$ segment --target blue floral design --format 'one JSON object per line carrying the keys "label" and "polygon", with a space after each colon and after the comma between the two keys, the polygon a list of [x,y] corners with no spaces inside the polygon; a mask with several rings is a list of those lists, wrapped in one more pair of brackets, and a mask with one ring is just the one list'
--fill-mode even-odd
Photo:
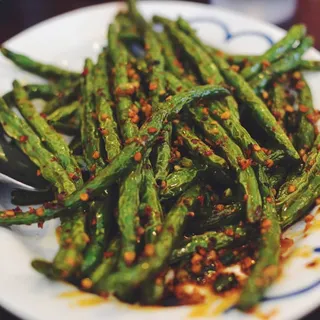
{"label": "blue floral design", "polygon": [[195,23],[212,23],[217,25],[221,27],[225,33],[225,41],[230,41],[230,40],[238,37],[249,36],[255,36],[264,38],[270,45],[273,45],[274,43],[273,39],[268,35],[262,32],[256,31],[244,31],[233,33],[229,30],[228,26],[222,21],[211,17],[201,17],[197,18],[193,18],[189,19],[190,24]]}

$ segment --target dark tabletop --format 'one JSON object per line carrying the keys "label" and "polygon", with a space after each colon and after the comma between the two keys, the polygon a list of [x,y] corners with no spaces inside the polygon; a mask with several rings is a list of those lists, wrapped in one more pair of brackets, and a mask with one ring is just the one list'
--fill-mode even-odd
{"label": "dark tabletop", "polygon": [[[18,0],[0,0],[0,44],[11,37],[32,25],[56,15],[78,8],[95,4],[109,2],[104,0]],[[305,23],[308,27],[309,33],[315,37],[316,43],[316,47],[320,50],[320,0],[299,0],[298,10],[294,19],[282,27],[288,28],[292,23]],[[8,313],[0,307],[0,320],[20,320]],[[302,320],[320,320],[320,308],[311,314]],[[206,0],[200,0],[199,2],[206,2]]]}

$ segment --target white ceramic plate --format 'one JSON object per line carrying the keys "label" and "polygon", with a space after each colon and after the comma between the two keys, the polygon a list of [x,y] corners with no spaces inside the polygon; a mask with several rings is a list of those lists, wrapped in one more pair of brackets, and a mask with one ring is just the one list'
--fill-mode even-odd
{"label": "white ceramic plate", "polygon": [[[143,308],[128,306],[111,299],[106,301],[92,295],[80,293],[73,287],[64,283],[52,282],[37,273],[31,268],[30,263],[34,258],[52,259],[58,248],[55,236],[55,228],[60,221],[46,222],[43,231],[36,226],[5,228],[0,228],[0,304],[23,319],[32,320],[68,320],[137,319],[185,319],[197,316],[206,317],[215,316],[219,319],[254,319],[263,315],[271,315],[270,319],[297,319],[306,314],[319,305],[320,297],[320,242],[320,217],[316,217],[313,225],[307,232],[303,232],[305,225],[303,221],[286,232],[286,236],[295,240],[292,256],[284,265],[282,276],[267,293],[264,301],[259,308],[259,312],[249,316],[234,310],[225,311],[232,303],[232,299],[227,301],[212,297],[206,305],[194,307],[154,308]],[[122,5],[118,3],[111,3],[77,10],[49,20],[29,29],[5,43],[10,48],[47,62],[54,63],[63,67],[80,71],[85,57],[96,58],[100,49],[105,43],[106,28]],[[274,26],[215,7],[184,2],[170,2],[144,2],[139,6],[148,19],[154,14],[159,14],[174,18],[181,15],[191,21],[198,30],[201,37],[208,43],[232,53],[246,53],[259,54],[284,35],[284,31]],[[21,71],[4,58],[0,57],[0,94],[10,90],[12,81],[16,78],[24,82],[40,82],[41,80]],[[320,92],[316,90],[320,85],[320,74],[309,74],[308,79],[311,85],[316,106],[320,106]],[[9,189],[6,185],[0,189],[0,205],[8,209]],[[307,57],[320,60],[320,54],[314,50],[310,50]],[[311,261],[316,267],[309,267]]]}

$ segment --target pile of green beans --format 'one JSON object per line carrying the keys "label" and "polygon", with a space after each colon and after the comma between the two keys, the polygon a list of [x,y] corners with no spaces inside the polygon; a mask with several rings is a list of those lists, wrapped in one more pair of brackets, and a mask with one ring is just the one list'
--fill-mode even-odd
{"label": "pile of green beans", "polygon": [[[27,205],[30,209],[23,213],[19,208],[0,211],[0,226],[41,224],[57,217],[62,219],[58,231],[60,248],[52,262],[38,259],[31,262],[34,269],[52,279],[70,281],[81,289],[105,297],[111,293],[125,302],[165,306],[167,299],[177,299],[179,304],[189,304],[188,286],[210,285],[215,294],[237,288],[241,292],[237,305],[240,310],[248,310],[258,304],[267,289],[279,275],[281,232],[309,213],[320,197],[320,139],[316,127],[318,114],[313,105],[312,93],[301,71],[320,71],[320,61],[303,61],[303,54],[314,44],[304,25],[295,25],[286,36],[260,56],[231,56],[203,43],[184,18],[173,21],[157,15],[149,22],[140,14],[134,0],[128,0],[128,11],[119,13],[107,31],[108,46],[104,47],[96,60],[86,59],[81,74],[39,62],[2,47],[1,53],[19,67],[48,80],[48,84],[21,86],[18,81],[13,81],[13,90],[0,98],[0,119],[2,140],[11,138],[10,148],[4,145],[0,148],[1,164],[21,167],[21,160],[11,163],[9,153],[16,149],[24,153],[35,179],[40,176],[48,182],[45,189],[33,192],[16,190],[12,193],[12,204]],[[247,281],[238,281],[236,274],[225,276],[223,265],[238,264],[247,276]],[[41,113],[34,108],[33,99],[43,99],[46,103]],[[60,133],[74,136],[68,145]],[[162,32],[156,32],[153,24],[163,24]],[[139,45],[143,54],[138,54],[134,47]],[[10,108],[17,107],[20,117]],[[35,210],[33,204],[44,204]]]}

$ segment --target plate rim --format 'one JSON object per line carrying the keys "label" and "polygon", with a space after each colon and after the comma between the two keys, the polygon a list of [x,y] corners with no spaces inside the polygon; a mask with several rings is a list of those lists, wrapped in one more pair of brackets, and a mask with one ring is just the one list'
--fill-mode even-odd
{"label": "plate rim", "polygon": [[[68,11],[41,21],[27,28],[8,39],[3,42],[3,45],[10,45],[11,42],[19,41],[19,38],[27,36],[30,32],[43,27],[48,24],[58,22],[61,18],[65,18],[71,15],[76,15],[89,9],[96,9],[99,7],[103,8],[107,7],[120,9],[124,6],[124,2],[120,1],[114,1],[112,2],[90,5]],[[228,15],[232,15],[236,18],[246,19],[253,23],[263,24],[263,25],[275,30],[283,35],[287,32],[282,28],[269,22],[256,18],[248,16],[243,13],[237,12],[234,10],[223,8],[219,6],[214,6],[211,4],[207,4],[185,1],[175,0],[173,1],[166,1],[165,4],[169,6],[176,7],[177,5],[192,8],[206,7],[210,6],[208,12],[214,10],[222,12]],[[5,300],[0,295],[0,303],[1,307],[13,315],[27,320],[42,320],[41,315],[35,317],[34,315],[19,308],[17,308],[15,304]],[[138,4],[139,8],[143,7],[147,11],[149,7],[153,7],[160,1],[154,1],[143,1]],[[315,305],[306,312],[302,312],[296,317],[306,316],[313,312],[314,310],[320,306],[320,302],[316,305]],[[316,53],[320,57],[320,51],[314,48],[311,48],[312,53]],[[162,4],[165,2],[159,2]]]}

